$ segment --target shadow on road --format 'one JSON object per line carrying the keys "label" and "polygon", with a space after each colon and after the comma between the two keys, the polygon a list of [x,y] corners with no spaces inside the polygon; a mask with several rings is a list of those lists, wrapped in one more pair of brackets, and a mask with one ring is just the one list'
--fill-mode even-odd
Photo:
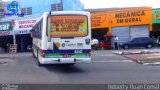
{"label": "shadow on road", "polygon": [[80,68],[79,68],[75,65],[66,65],[60,64],[58,65],[47,65],[43,66],[43,67],[52,72],[66,73],[81,73],[86,72]]}

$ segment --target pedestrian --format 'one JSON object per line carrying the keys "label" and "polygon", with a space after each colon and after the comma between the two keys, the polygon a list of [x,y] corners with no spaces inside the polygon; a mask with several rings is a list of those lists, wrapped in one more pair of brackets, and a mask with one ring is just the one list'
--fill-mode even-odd
{"label": "pedestrian", "polygon": [[114,45],[115,49],[118,49],[118,38],[115,34],[114,39]]}
{"label": "pedestrian", "polygon": [[104,50],[105,44],[104,40],[103,42],[102,40],[100,43],[101,50]]}

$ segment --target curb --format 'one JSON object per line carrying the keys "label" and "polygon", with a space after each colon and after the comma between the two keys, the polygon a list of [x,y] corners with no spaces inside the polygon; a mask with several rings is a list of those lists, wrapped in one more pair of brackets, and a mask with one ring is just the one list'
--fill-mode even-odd
{"label": "curb", "polygon": [[[127,58],[131,59],[136,62],[140,64],[147,65],[152,65],[150,64],[155,65],[160,65],[160,52],[149,50],[144,50],[140,51],[118,51],[112,52],[113,54],[120,55]],[[148,56],[143,56],[143,55],[147,55]],[[142,54],[142,58],[141,56]],[[149,56],[150,55],[152,56]]]}
{"label": "curb", "polygon": [[160,53],[160,51],[147,50],[143,50],[141,51],[112,51],[113,54],[125,55],[134,54],[147,54]]}

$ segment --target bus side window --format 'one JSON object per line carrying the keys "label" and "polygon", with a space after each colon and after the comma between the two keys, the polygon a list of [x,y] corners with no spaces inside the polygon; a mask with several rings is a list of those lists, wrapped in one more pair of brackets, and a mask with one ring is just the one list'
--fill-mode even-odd
{"label": "bus side window", "polygon": [[48,33],[49,25],[49,15],[47,18],[47,26],[46,24],[47,28],[46,30],[46,34],[48,37]]}
{"label": "bus side window", "polygon": [[41,30],[40,31],[40,37],[42,40],[42,36],[43,28],[43,20],[42,18],[40,25]]}
{"label": "bus side window", "polygon": [[38,38],[40,38],[41,34],[41,21],[38,25]]}
{"label": "bus side window", "polygon": [[51,19],[50,21],[51,16],[49,15],[47,18],[47,28],[46,33],[48,42],[51,42],[50,30],[51,26]]}
{"label": "bus side window", "polygon": [[35,37],[35,27],[33,27],[31,31],[31,37]]}
{"label": "bus side window", "polygon": [[35,27],[35,36],[37,39],[38,33],[37,24]]}
{"label": "bus side window", "polygon": [[33,31],[34,29],[32,27],[31,33],[31,37],[33,37]]}

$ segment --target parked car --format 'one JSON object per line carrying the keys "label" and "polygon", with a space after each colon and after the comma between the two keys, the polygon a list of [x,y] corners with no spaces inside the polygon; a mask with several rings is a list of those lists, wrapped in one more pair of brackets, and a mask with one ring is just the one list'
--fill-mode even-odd
{"label": "parked car", "polygon": [[137,37],[139,38],[135,38],[130,41],[125,43],[121,43],[120,46],[121,47],[125,49],[131,48],[134,47],[141,47],[150,48],[154,47],[154,41],[149,37]]}

